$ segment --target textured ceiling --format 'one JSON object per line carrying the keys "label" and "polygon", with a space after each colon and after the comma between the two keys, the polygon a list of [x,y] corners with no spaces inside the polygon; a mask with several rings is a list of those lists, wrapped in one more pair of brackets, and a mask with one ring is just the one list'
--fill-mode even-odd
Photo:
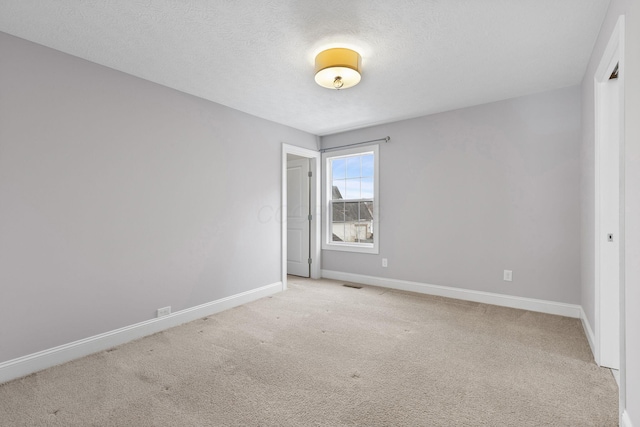
{"label": "textured ceiling", "polygon": [[[580,83],[609,0],[270,0],[48,0],[0,0],[0,30],[7,33],[270,120],[320,135],[500,100]],[[363,75],[360,85],[340,92],[321,88],[313,80],[314,55],[325,48],[338,46],[349,47],[361,52]]]}

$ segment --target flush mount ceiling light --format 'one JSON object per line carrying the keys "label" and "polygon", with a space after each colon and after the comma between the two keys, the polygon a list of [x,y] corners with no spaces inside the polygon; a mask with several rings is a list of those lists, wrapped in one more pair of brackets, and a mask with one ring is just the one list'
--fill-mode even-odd
{"label": "flush mount ceiling light", "polygon": [[321,86],[331,89],[344,89],[352,87],[359,83],[361,79],[360,68],[361,70],[361,55],[351,49],[341,48],[333,48],[321,52],[316,56],[315,63],[315,81]]}

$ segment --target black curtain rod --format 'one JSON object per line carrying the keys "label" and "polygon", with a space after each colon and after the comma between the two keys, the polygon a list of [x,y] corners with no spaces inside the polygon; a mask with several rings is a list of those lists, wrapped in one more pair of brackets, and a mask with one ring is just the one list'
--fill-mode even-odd
{"label": "black curtain rod", "polygon": [[384,141],[386,143],[390,141],[390,136],[385,136],[387,137],[367,141],[349,144],[344,145],[335,147],[327,148],[319,150],[322,153],[329,151],[340,149],[348,147],[361,145],[363,144],[367,144],[380,141]]}

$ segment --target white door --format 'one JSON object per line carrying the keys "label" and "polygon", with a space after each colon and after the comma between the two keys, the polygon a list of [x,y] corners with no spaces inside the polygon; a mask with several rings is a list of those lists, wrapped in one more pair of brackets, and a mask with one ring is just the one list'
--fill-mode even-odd
{"label": "white door", "polygon": [[309,218],[310,208],[309,186],[310,182],[309,171],[309,159],[297,159],[287,161],[287,273],[304,277],[310,277],[310,222]]}
{"label": "white door", "polygon": [[600,127],[599,150],[598,156],[599,178],[600,233],[599,237],[600,257],[600,299],[599,303],[600,317],[600,365],[614,369],[619,369],[620,325],[619,297],[620,281],[620,137],[620,102],[619,83],[618,79],[611,79],[602,83],[599,89],[599,104],[598,118]]}

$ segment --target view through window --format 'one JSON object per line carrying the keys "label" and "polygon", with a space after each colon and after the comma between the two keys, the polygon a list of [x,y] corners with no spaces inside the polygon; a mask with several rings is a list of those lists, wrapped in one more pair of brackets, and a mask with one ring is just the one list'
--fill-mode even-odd
{"label": "view through window", "polygon": [[326,154],[327,192],[327,236],[326,243],[330,248],[339,249],[346,247],[350,250],[367,249],[377,249],[376,186],[377,156],[377,147],[373,151],[370,146],[366,151],[350,150],[346,152]]}
{"label": "view through window", "polygon": [[332,178],[331,219],[332,236],[331,240],[335,242],[364,243],[373,243],[374,235],[373,223],[374,157],[372,153],[330,159]]}

